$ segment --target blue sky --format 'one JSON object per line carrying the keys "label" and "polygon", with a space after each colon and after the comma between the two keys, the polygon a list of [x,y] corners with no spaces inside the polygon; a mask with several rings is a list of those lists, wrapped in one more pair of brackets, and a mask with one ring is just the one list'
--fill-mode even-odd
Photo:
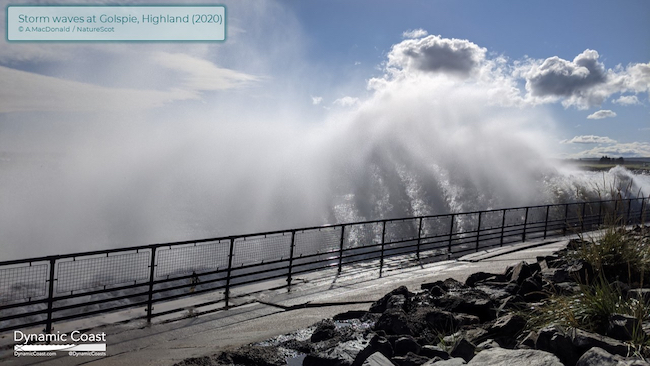
{"label": "blue sky", "polygon": [[[342,111],[356,109],[378,92],[368,86],[371,79],[394,80],[396,70],[414,75],[423,71],[416,67],[407,70],[406,59],[388,61],[411,41],[410,52],[431,51],[426,57],[442,57],[433,51],[455,40],[481,53],[472,73],[454,79],[458,83],[472,83],[477,73],[490,78],[496,91],[505,87],[518,89],[508,100],[488,101],[519,110],[526,109],[550,119],[547,138],[554,143],[548,154],[561,157],[582,157],[603,155],[650,156],[650,101],[648,97],[650,46],[650,3],[646,1],[488,1],[316,1],[238,1],[224,3],[228,8],[228,40],[222,44],[43,44],[3,44],[0,48],[0,69],[3,84],[0,106],[0,130],[5,150],[58,150],[68,144],[67,136],[96,131],[87,126],[112,124],[115,118],[143,121],[175,115],[184,116],[193,113],[204,118],[217,110],[224,121],[235,115],[251,120],[268,118],[314,124],[334,118]],[[594,62],[595,70],[583,70],[601,79],[583,82],[576,60],[581,54],[584,62]],[[574,79],[550,80],[563,73],[577,73]],[[446,68],[425,70],[423,74],[446,74]],[[499,66],[487,72],[486,65],[499,60]],[[417,37],[409,39],[404,32],[419,30]],[[45,136],[43,130],[55,135]]]}

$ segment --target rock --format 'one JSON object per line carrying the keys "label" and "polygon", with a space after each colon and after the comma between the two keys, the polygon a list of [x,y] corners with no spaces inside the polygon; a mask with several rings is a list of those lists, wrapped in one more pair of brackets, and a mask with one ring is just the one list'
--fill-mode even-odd
{"label": "rock", "polygon": [[525,337],[517,344],[517,348],[522,349],[534,349],[538,336],[537,332],[533,331],[530,331],[526,337]]}
{"label": "rock", "polygon": [[597,334],[588,332],[580,329],[572,329],[569,333],[573,345],[579,348],[584,352],[593,347],[599,347],[610,353],[625,356],[628,351],[628,347],[624,344],[615,339]]}
{"label": "rock", "polygon": [[511,350],[500,348],[490,348],[479,353],[466,365],[485,366],[483,365],[498,366],[564,366],[557,357],[550,353],[537,350]]}
{"label": "rock", "polygon": [[337,314],[333,318],[333,320],[337,321],[346,320],[357,319],[361,319],[367,315],[368,311],[355,310],[351,310],[346,312]]}
{"label": "rock", "polygon": [[395,366],[388,358],[381,353],[380,352],[376,352],[371,355],[364,361],[362,365],[365,366]]}
{"label": "rock", "polygon": [[422,365],[424,366],[459,366],[466,365],[466,361],[461,358],[451,358],[451,359],[439,361],[436,361],[432,360]]}
{"label": "rock", "polygon": [[580,293],[582,290],[580,286],[574,282],[564,282],[560,283],[557,283],[553,284],[556,293],[560,295],[572,295]]}
{"label": "rock", "polygon": [[566,269],[558,268],[550,268],[546,269],[542,269],[541,273],[542,279],[555,283],[565,282],[571,280],[568,272]]}
{"label": "rock", "polygon": [[488,321],[494,318],[496,306],[489,296],[482,291],[476,289],[472,289],[457,293],[449,293],[442,297],[436,299],[434,303],[445,310],[457,313],[464,313],[477,316],[483,321]]}
{"label": "rock", "polygon": [[397,356],[401,356],[405,355],[410,352],[417,354],[419,354],[421,347],[415,339],[411,336],[404,336],[406,337],[401,337],[395,341],[394,354]]}
{"label": "rock", "polygon": [[446,311],[434,309],[426,313],[425,318],[428,328],[434,331],[443,333],[447,333],[452,331],[458,328],[459,324],[459,320],[453,313]]}
{"label": "rock", "polygon": [[501,346],[495,340],[489,339],[481,343],[476,346],[476,352],[480,352],[487,349],[496,348],[500,348]]}
{"label": "rock", "polygon": [[315,347],[311,342],[307,341],[300,341],[294,338],[286,341],[280,344],[281,347],[288,349],[294,350],[304,354],[308,354],[315,351]]}
{"label": "rock", "polygon": [[548,297],[548,296],[543,290],[541,281],[534,277],[529,277],[523,281],[520,287],[519,295],[523,296],[525,300],[531,302],[535,302]]}
{"label": "rock", "polygon": [[472,287],[478,282],[483,281],[490,278],[495,278],[497,275],[484,272],[477,272],[470,275],[465,282],[465,286]]}
{"label": "rock", "polygon": [[402,310],[395,309],[391,309],[384,312],[374,326],[374,330],[384,330],[387,334],[404,335],[414,335],[410,328],[408,324],[408,319],[406,313]]}
{"label": "rock", "polygon": [[385,338],[381,336],[375,334],[371,339],[366,347],[361,351],[357,355],[353,363],[353,366],[357,366],[360,365],[371,355],[378,352],[382,354],[388,358],[392,357],[394,353],[393,348],[390,342]]}
{"label": "rock", "polygon": [[232,351],[228,351],[221,353],[218,357],[219,363],[244,365],[275,366],[282,366],[286,365],[286,361],[281,353],[276,347],[270,346],[244,346]]}
{"label": "rock", "polygon": [[506,292],[511,295],[517,295],[519,291],[520,287],[516,282],[511,282],[506,286],[502,289]]}
{"label": "rock", "polygon": [[422,356],[410,352],[403,356],[397,356],[392,358],[391,361],[398,366],[419,366],[429,361],[430,359],[426,357]]}
{"label": "rock", "polygon": [[458,326],[462,327],[468,325],[475,325],[480,323],[481,322],[479,317],[477,316],[461,313],[457,313],[459,314],[454,314],[454,317],[457,322]]}
{"label": "rock", "polygon": [[492,326],[487,329],[490,334],[502,336],[508,335],[514,338],[515,336],[523,330],[527,323],[527,322],[522,316],[515,314],[508,314],[496,320],[496,321]]}
{"label": "rock", "polygon": [[524,280],[528,278],[533,274],[533,270],[528,263],[522,261],[513,267],[512,274],[510,278],[512,282],[519,284],[523,284]]}
{"label": "rock", "polygon": [[311,336],[310,341],[314,343],[333,338],[337,334],[336,329],[336,325],[331,319],[327,319],[317,323],[316,328]]}
{"label": "rock", "polygon": [[434,297],[438,297],[443,295],[447,292],[439,286],[434,286],[429,289],[429,294]]}
{"label": "rock", "polygon": [[633,299],[637,299],[646,303],[650,303],[650,289],[648,288],[640,288],[636,289],[632,289],[628,291],[628,298]]}
{"label": "rock", "polygon": [[449,359],[449,354],[441,348],[437,346],[430,345],[426,345],[421,348],[419,355],[424,356],[432,359],[437,357],[443,360]]}
{"label": "rock", "polygon": [[454,344],[449,354],[454,358],[458,357],[464,359],[467,363],[474,357],[475,351],[476,346],[467,340],[463,337]]}
{"label": "rock", "polygon": [[483,328],[478,327],[476,328],[468,329],[463,332],[464,334],[457,333],[456,338],[463,336],[465,339],[474,344],[480,343],[484,341],[489,338],[489,333]]}
{"label": "rock", "polygon": [[566,269],[570,277],[574,279],[581,284],[590,284],[594,278],[594,274],[593,267],[587,262],[583,260],[579,260],[566,267]]}
{"label": "rock", "polygon": [[602,349],[597,347],[593,347],[582,355],[576,364],[576,366],[618,366],[620,359]]}
{"label": "rock", "polygon": [[[372,313],[382,313],[387,310],[387,306],[391,300],[394,295],[402,295],[404,300],[404,304],[405,306],[410,294],[406,286],[400,286],[385,295],[379,300],[372,304],[369,310]],[[396,299],[393,300],[393,305],[395,305]]]}
{"label": "rock", "polygon": [[571,338],[566,333],[564,329],[558,326],[549,326],[539,330],[535,345],[535,349],[549,352],[555,355],[566,365],[575,365],[575,364],[582,353],[573,345]]}
{"label": "rock", "polygon": [[635,330],[639,330],[641,329],[639,320],[636,318],[631,316],[620,314],[611,314],[609,317],[608,329],[606,335],[615,339],[624,341],[631,340]]}
{"label": "rock", "polygon": [[513,309],[517,309],[517,310],[522,308],[522,304],[525,304],[525,300],[521,296],[517,295],[515,296],[510,296],[502,300],[501,303],[497,309],[497,315],[501,314],[508,310]]}
{"label": "rock", "polygon": [[390,296],[390,297],[386,303],[385,308],[387,310],[394,309],[398,309],[407,310],[406,306],[407,302],[407,297],[403,295],[399,294],[398,295],[394,295]]}
{"label": "rock", "polygon": [[368,341],[358,340],[353,340],[345,342],[339,343],[333,348],[322,351],[315,354],[310,354],[305,357],[303,361],[303,366],[350,366],[354,364],[354,362],[358,356],[367,346]]}

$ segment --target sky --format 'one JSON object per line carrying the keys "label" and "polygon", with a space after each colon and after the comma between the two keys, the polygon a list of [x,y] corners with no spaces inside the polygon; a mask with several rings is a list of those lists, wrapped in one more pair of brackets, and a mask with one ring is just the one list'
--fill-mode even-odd
{"label": "sky", "polygon": [[244,120],[294,120],[306,125],[316,124],[359,107],[379,91],[379,83],[411,75],[439,75],[460,84],[485,84],[494,94],[489,103],[518,110],[542,111],[554,121],[547,129],[552,145],[547,153],[555,157],[650,156],[650,22],[650,3],[646,1],[523,1],[408,1],[400,4],[392,1],[239,1],[222,3],[227,6],[227,41],[219,43],[1,43],[0,57],[0,151],[65,152],[72,137],[82,140],[102,139],[108,125],[127,124],[126,120],[148,120],[153,129],[166,122],[161,118],[211,115],[229,116],[218,123],[230,124],[233,115]]}
{"label": "sky", "polygon": [[[106,42],[28,43],[0,41],[0,230],[3,240],[0,256],[19,257],[144,244],[345,222],[580,200],[583,187],[608,184],[602,176],[595,182],[572,171],[565,173],[553,158],[650,157],[650,1],[623,1],[328,1],[226,0],[226,40],[222,42]],[[6,14],[2,11],[0,29],[6,33]],[[59,3],[88,5],[88,1],[65,0]],[[611,179],[631,174],[616,170]],[[17,2],[0,0],[2,8]],[[133,1],[107,4],[143,4]]]}

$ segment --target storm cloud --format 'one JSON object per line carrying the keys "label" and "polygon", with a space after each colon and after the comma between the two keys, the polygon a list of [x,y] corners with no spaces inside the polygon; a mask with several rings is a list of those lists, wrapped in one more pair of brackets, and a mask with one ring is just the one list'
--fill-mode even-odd
{"label": "storm cloud", "polygon": [[601,104],[604,98],[592,92],[594,88],[607,82],[607,74],[604,65],[598,62],[599,55],[597,51],[591,50],[586,50],[571,61],[565,60],[555,56],[547,58],[539,65],[533,66],[526,76],[526,88],[534,97],[547,97],[545,96],[572,98],[584,101],[588,104]]}
{"label": "storm cloud", "polygon": [[442,38],[441,36],[431,36],[419,39],[411,39],[405,40],[393,46],[388,56],[388,66],[395,67],[408,71],[417,71],[437,73],[449,73],[460,76],[469,76],[472,71],[478,67],[485,58],[486,49],[481,47],[467,40]]}

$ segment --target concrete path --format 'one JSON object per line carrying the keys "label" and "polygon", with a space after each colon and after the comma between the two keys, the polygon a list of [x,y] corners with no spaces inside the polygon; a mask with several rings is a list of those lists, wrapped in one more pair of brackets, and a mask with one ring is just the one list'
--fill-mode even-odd
{"label": "concrete path", "polygon": [[[405,285],[412,291],[420,290],[420,284],[451,278],[463,281],[471,274],[478,271],[501,273],[509,266],[522,261],[534,262],[537,256],[549,255],[566,246],[568,240],[564,238],[545,241],[522,243],[468,255],[458,260],[433,263],[420,266],[389,271],[378,279],[378,271],[370,269],[336,277],[307,275],[290,294],[286,290],[261,293],[254,298],[242,299],[251,303],[227,310],[171,322],[148,325],[143,322],[132,322],[115,325],[106,325],[91,332],[106,332],[107,348],[106,357],[71,357],[65,352],[59,352],[56,357],[25,357],[17,358],[13,356],[13,341],[8,334],[1,341],[0,363],[4,365],[73,365],[90,364],[94,366],[123,365],[171,365],[186,358],[213,354],[225,348],[238,346],[262,340],[310,326],[322,319],[350,310],[367,310],[371,303],[398,286]],[[325,305],[320,307],[302,308],[287,311],[283,308],[306,303]]]}

